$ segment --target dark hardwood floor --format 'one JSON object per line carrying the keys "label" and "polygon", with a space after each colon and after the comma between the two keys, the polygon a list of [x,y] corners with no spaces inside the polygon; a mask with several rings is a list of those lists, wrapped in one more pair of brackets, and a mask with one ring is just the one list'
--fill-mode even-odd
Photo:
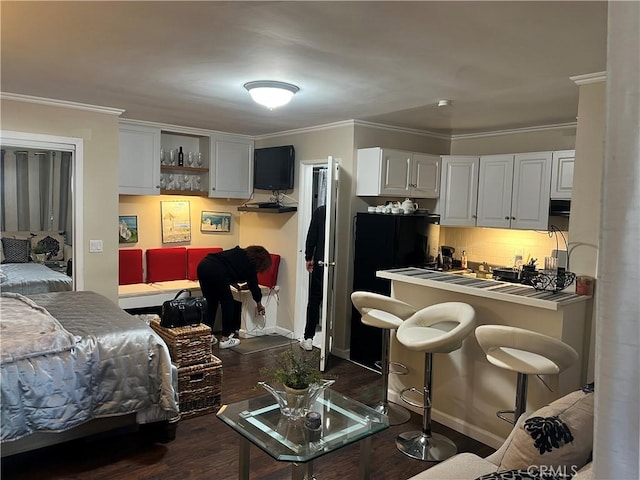
{"label": "dark hardwood floor", "polygon": [[[20,479],[77,479],[100,480],[107,479],[182,480],[186,479],[229,480],[238,478],[238,458],[239,436],[212,414],[180,421],[175,440],[168,443],[153,443],[141,432],[122,433],[116,436],[80,440],[2,459],[1,476],[3,480]],[[283,348],[246,355],[214,347],[214,352],[223,362],[222,403],[229,403],[265,393],[256,383],[260,379],[259,369],[273,361],[273,354]],[[395,437],[402,431],[421,429],[421,416],[412,413],[411,422],[390,428],[372,437],[372,480],[406,479],[429,467],[431,463],[410,459],[395,448]],[[365,403],[370,403],[378,398],[381,386],[381,375],[346,360],[332,357],[328,373],[338,376],[333,389]],[[314,460],[314,472],[319,479],[328,480],[356,479],[358,471],[359,446],[355,444]],[[251,451],[251,479],[276,480],[291,478],[291,466],[287,463],[277,462],[253,445]],[[455,441],[460,451],[474,452],[482,456],[492,453],[493,449],[436,423],[433,430],[447,435]]]}

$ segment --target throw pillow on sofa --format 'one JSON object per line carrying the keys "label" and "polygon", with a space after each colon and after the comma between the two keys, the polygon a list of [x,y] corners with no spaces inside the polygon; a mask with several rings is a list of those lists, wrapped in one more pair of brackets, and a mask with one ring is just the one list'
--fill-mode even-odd
{"label": "throw pillow on sofa", "polygon": [[31,238],[31,249],[34,250],[36,246],[41,247],[46,256],[46,260],[51,261],[60,261],[64,260],[64,236],[55,232],[39,232],[38,234],[34,234]]}
{"label": "throw pillow on sofa", "polygon": [[497,472],[529,468],[533,466],[556,473],[561,472],[570,476],[589,461],[593,443],[593,428],[594,394],[592,388],[586,388],[571,393],[534,412],[518,429],[509,444]]}
{"label": "throw pillow on sofa", "polygon": [[540,471],[534,467],[526,469],[509,470],[507,471],[490,473],[476,478],[475,480],[562,480],[567,477],[557,476],[553,473]]}

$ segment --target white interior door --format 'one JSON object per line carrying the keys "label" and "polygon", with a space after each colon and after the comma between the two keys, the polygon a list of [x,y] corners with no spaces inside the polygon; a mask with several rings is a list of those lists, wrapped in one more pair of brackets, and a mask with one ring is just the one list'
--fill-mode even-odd
{"label": "white interior door", "polygon": [[326,216],[325,221],[325,244],[323,278],[323,296],[320,320],[321,324],[320,363],[320,370],[324,372],[327,364],[327,357],[331,350],[333,341],[333,332],[335,312],[334,289],[335,257],[336,220],[338,203],[338,187],[339,165],[334,157],[329,156],[327,160]]}

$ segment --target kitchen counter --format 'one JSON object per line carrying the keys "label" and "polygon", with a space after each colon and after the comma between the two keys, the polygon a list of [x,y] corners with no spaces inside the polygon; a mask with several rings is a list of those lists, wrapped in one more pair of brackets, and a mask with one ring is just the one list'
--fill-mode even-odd
{"label": "kitchen counter", "polygon": [[[377,277],[391,280],[391,296],[420,308],[439,303],[454,301],[467,303],[475,308],[477,325],[492,324],[519,327],[551,336],[571,345],[578,353],[580,360],[559,375],[529,376],[527,410],[534,410],[586,384],[587,359],[583,352],[588,352],[588,339],[584,338],[586,313],[591,304],[591,298],[568,292],[537,291],[532,287],[488,279],[471,278],[464,275],[412,268],[377,271]],[[433,378],[433,416],[434,420],[493,447],[499,446],[513,426],[495,417],[496,410],[513,408],[515,403],[516,373],[499,368],[489,363],[472,333],[463,343],[462,348],[449,354],[434,354]],[[410,372],[405,375],[391,375],[389,383],[389,399],[421,414],[420,409],[409,406],[399,398],[399,392],[406,387],[423,388],[424,354],[406,349],[392,335],[391,360],[406,365]]]}
{"label": "kitchen counter", "polygon": [[530,286],[488,279],[472,278],[459,274],[427,270],[413,267],[380,271],[376,273],[378,277],[426,286],[459,293],[487,298],[545,309],[555,310],[576,302],[583,302],[591,298],[568,292],[539,291]]}

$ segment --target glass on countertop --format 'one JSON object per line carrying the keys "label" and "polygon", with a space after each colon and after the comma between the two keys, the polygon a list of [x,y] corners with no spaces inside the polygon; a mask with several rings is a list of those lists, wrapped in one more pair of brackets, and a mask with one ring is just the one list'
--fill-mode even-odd
{"label": "glass on countertop", "polygon": [[317,399],[312,410],[320,414],[322,421],[320,434],[304,427],[304,418],[291,420],[281,414],[279,407],[272,395],[264,395],[221,407],[217,415],[225,423],[268,453],[275,459],[282,461],[305,462],[346,445],[360,440],[378,431],[388,428],[388,418],[367,406],[330,389],[326,389]]}

